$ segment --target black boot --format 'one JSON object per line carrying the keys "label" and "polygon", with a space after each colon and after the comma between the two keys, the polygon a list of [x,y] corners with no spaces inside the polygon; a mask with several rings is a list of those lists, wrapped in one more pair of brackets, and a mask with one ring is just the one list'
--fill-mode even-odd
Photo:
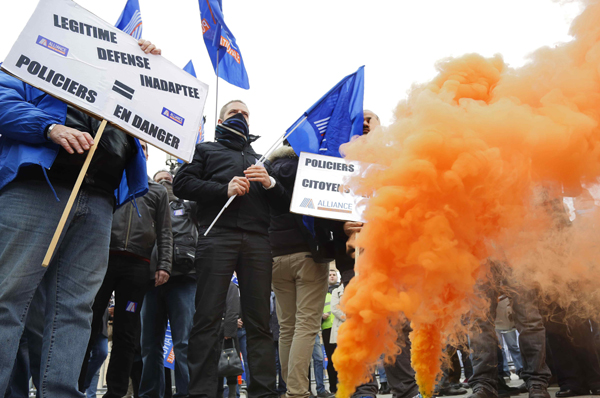
{"label": "black boot", "polygon": [[473,394],[466,398],[498,398],[498,396],[496,392],[491,391],[479,386],[475,386],[473,389]]}
{"label": "black boot", "polygon": [[529,398],[550,398],[550,396],[547,390],[547,387],[539,384],[534,384],[529,387]]}

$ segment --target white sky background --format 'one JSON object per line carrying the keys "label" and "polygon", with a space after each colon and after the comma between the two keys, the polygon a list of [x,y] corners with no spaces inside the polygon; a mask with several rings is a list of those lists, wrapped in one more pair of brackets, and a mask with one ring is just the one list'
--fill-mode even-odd
{"label": "white sky background", "polygon": [[[252,0],[223,0],[225,21],[236,37],[250,79],[250,90],[239,89],[223,80],[219,81],[219,107],[232,99],[240,99],[248,104],[250,111],[250,133],[262,136],[253,146],[258,153],[262,153],[317,100],[346,75],[365,65],[365,93],[364,106],[378,114],[384,126],[392,121],[394,108],[406,95],[412,84],[426,82],[435,76],[434,63],[442,58],[475,52],[489,57],[500,52],[509,66],[516,67],[525,64],[527,55],[538,48],[570,40],[568,29],[572,20],[581,10],[580,3],[542,0],[372,0],[368,2],[353,0]],[[182,67],[192,58],[199,79],[211,86],[205,109],[207,141],[214,138],[215,92],[216,78],[202,38],[198,0],[139,0],[143,22],[143,36],[157,44],[167,59]],[[6,56],[38,3],[34,0],[0,0],[2,13],[0,28],[0,61]],[[79,4],[114,26],[127,0],[77,0]],[[165,167],[166,154],[152,147],[148,167],[149,175]]]}

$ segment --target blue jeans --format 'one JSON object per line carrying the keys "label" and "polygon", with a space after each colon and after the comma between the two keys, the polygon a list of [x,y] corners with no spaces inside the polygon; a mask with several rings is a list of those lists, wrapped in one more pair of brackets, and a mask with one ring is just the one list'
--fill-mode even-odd
{"label": "blue jeans", "polygon": [[108,355],[108,338],[101,334],[97,339],[91,351],[84,387],[87,398],[96,398],[96,395],[100,369],[105,360]]}
{"label": "blue jeans", "polygon": [[196,289],[196,281],[192,280],[177,281],[173,280],[164,285],[152,288],[145,296],[141,312],[141,347],[143,366],[139,394],[143,398],[163,398],[165,389],[163,345],[167,326],[167,318],[170,322],[175,358],[174,368],[175,372],[176,397],[184,397],[188,395],[189,373],[187,360],[188,348],[188,342],[193,320],[194,308],[194,300]]}
{"label": "blue jeans", "polygon": [[[0,191],[0,326],[0,359],[0,397],[7,388],[27,315],[30,306],[37,306],[44,309],[42,348],[29,346],[29,350],[38,350],[41,359],[40,374],[40,397],[82,398],[83,394],[78,391],[78,379],[89,338],[92,313],[91,306],[106,272],[113,210],[112,198],[84,188],[79,193],[69,216],[50,265],[46,268],[41,266],[42,262],[60,218],[71,189],[57,184],[53,186],[62,201],[58,203],[46,181],[12,181]],[[47,298],[44,303],[32,299],[37,289],[41,289]]]}
{"label": "blue jeans", "polygon": [[384,365],[385,355],[382,355],[380,358],[379,362],[378,360],[377,368],[379,376],[379,382],[381,383],[386,382],[387,384],[387,377],[385,372]]}
{"label": "blue jeans", "polygon": [[324,370],[323,363],[324,361],[323,350],[320,343],[319,335],[317,333],[315,343],[312,356],[314,369],[317,394],[322,393],[326,391],[324,383]]}
{"label": "blue jeans", "polygon": [[[517,373],[519,373],[523,368],[523,363],[518,343],[518,339],[516,330],[505,333],[501,333],[497,332],[499,340],[501,346],[503,346],[501,338],[503,338],[513,360],[514,365]],[[506,353],[504,353],[504,370],[509,372]]]}

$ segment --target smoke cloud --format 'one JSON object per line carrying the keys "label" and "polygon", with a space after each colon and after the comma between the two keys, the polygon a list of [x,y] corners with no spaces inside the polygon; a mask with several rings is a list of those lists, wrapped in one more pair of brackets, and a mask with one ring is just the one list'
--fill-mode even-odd
{"label": "smoke cloud", "polygon": [[[350,182],[356,192],[372,196],[365,214],[367,222],[356,243],[365,249],[357,263],[358,276],[347,287],[343,301],[348,320],[341,326],[334,363],[339,372],[339,396],[347,397],[357,385],[369,379],[370,371],[383,351],[391,357],[399,351],[395,341],[404,316],[412,322],[412,362],[422,394],[430,396],[440,372],[443,347],[465,329],[460,320],[471,310],[479,307],[475,287],[488,257],[507,262],[512,276],[540,290],[544,298],[581,311],[584,316],[600,309],[593,282],[600,274],[592,259],[599,258],[591,234],[598,217],[593,210],[584,221],[568,222],[562,207],[562,196],[579,196],[582,184],[595,184],[600,173],[600,39],[600,2],[591,0],[570,28],[573,41],[533,52],[527,65],[515,70],[506,65],[500,55],[488,59],[474,53],[437,63],[438,75],[429,83],[413,87],[407,99],[396,107],[394,124],[374,131],[342,147],[347,158],[386,166],[380,169],[370,169]],[[589,302],[583,306],[574,305],[583,299]]]}

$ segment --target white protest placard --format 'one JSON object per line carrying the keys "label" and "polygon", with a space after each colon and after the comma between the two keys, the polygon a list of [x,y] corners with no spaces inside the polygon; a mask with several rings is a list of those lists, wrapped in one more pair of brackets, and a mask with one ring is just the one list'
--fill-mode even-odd
{"label": "white protest placard", "polygon": [[2,68],[27,83],[116,125],[125,131],[187,162],[192,159],[209,87],[163,57],[144,53],[139,47],[135,39],[109,24],[70,0],[41,0],[27,24],[4,61]]}
{"label": "white protest placard", "polygon": [[354,194],[344,187],[350,177],[359,173],[370,165],[355,161],[348,161],[342,158],[333,157],[301,152],[290,209],[292,213],[300,214],[323,218],[347,221],[363,221],[362,215],[368,199]]}

